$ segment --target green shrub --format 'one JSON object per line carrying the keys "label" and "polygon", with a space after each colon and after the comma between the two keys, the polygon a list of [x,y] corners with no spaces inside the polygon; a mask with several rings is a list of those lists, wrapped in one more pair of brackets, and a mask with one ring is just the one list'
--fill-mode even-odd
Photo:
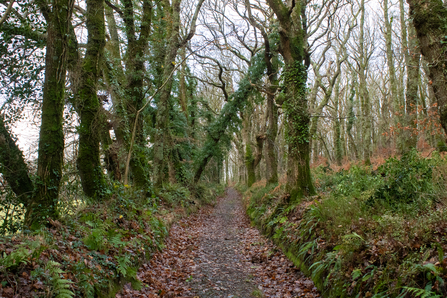
{"label": "green shrub", "polygon": [[388,159],[385,164],[378,168],[377,173],[382,177],[383,183],[376,190],[374,194],[370,197],[366,203],[371,206],[377,203],[384,203],[394,209],[399,207],[402,204],[410,204],[415,203],[425,205],[430,202],[433,197],[434,191],[433,174],[433,170],[439,158],[426,159],[420,156],[416,150],[413,150],[403,155],[401,159],[393,158]]}

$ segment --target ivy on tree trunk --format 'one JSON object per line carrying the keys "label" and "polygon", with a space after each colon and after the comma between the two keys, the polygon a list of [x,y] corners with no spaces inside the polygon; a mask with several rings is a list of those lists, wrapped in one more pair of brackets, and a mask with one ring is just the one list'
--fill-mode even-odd
{"label": "ivy on tree trunk", "polygon": [[51,5],[43,0],[37,0],[39,7],[47,22],[47,32],[45,66],[45,76],[43,88],[42,115],[38,151],[38,164],[36,190],[26,214],[27,224],[33,227],[45,224],[47,217],[54,218],[58,217],[57,207],[60,183],[62,172],[64,148],[63,117],[65,94],[65,86],[70,35],[71,18],[74,4],[73,0],[54,0]]}
{"label": "ivy on tree trunk", "polygon": [[97,87],[100,74],[100,67],[103,57],[103,51],[105,44],[104,0],[87,0],[87,12],[86,19],[88,34],[87,50],[83,62],[81,73],[81,82],[79,92],[79,107],[80,125],[78,129],[79,135],[79,149],[77,163],[84,192],[87,196],[98,199],[103,197],[106,189],[106,185],[100,162],[100,136],[104,122],[101,118],[105,115],[100,112],[101,108],[101,104],[97,95]]}
{"label": "ivy on tree trunk", "polygon": [[287,168],[287,184],[286,188],[292,198],[306,196],[315,194],[310,171],[310,143],[309,128],[310,118],[308,110],[308,105],[306,97],[307,65],[309,61],[309,54],[305,53],[306,39],[306,32],[303,26],[303,16],[305,12],[305,2],[297,1],[293,1],[286,6],[281,0],[268,0],[266,1],[277,17],[281,27],[280,34],[280,52],[284,59],[285,63],[284,74],[284,87],[283,96],[285,112],[287,119],[287,125],[286,136],[288,145]]}

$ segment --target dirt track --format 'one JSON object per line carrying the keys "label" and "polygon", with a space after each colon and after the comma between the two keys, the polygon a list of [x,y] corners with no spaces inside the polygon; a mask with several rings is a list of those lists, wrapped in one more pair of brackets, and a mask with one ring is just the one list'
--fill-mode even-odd
{"label": "dirt track", "polygon": [[271,242],[262,237],[256,229],[250,226],[239,196],[236,190],[229,188],[224,198],[220,198],[214,208],[204,208],[197,214],[182,220],[171,228],[170,235],[166,243],[166,248],[161,252],[154,255],[150,263],[143,266],[140,270],[138,276],[144,285],[142,290],[138,291],[132,290],[129,284],[117,297],[191,297],[210,298],[287,297],[319,297],[313,283],[302,275]]}

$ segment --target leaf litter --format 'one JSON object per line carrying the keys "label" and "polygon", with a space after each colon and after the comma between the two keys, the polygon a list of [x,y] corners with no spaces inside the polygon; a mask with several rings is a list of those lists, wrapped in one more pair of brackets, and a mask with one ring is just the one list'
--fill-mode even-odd
{"label": "leaf litter", "polygon": [[218,199],[215,208],[204,207],[199,212],[181,220],[172,226],[163,250],[154,254],[149,262],[141,267],[138,274],[138,278],[143,285],[141,290],[133,290],[129,284],[115,297],[119,298],[140,297],[162,297],[166,298],[179,297],[203,298],[208,297],[236,298],[261,297],[304,297],[315,298],[320,296],[312,281],[304,276],[284,255],[271,241],[262,236],[256,228],[251,227],[238,194],[234,189],[228,188],[225,197]]}

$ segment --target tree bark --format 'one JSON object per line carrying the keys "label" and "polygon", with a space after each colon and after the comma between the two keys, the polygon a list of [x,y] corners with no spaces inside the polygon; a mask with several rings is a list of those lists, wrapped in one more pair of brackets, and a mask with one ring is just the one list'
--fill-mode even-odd
{"label": "tree bark", "polygon": [[23,204],[25,208],[27,208],[31,197],[33,193],[34,187],[28,173],[29,173],[27,165],[25,162],[22,152],[18,147],[5,125],[4,120],[2,115],[0,115],[0,172],[2,173],[3,177],[16,195],[19,202]]}
{"label": "tree bark", "polygon": [[199,0],[193,17],[190,25],[191,27],[187,36],[182,39],[180,37],[180,14],[181,0],[173,0],[171,5],[170,1],[165,0],[163,5],[168,13],[169,24],[167,36],[168,40],[163,70],[162,82],[168,81],[161,91],[159,101],[157,105],[156,128],[154,138],[154,159],[153,157],[154,170],[153,174],[154,180],[154,185],[156,189],[160,189],[165,181],[165,170],[167,163],[170,149],[169,146],[171,135],[169,128],[169,103],[173,82],[171,74],[175,67],[175,59],[180,48],[184,47],[189,40],[194,36],[196,28],[195,24],[198,16],[198,13],[204,1],[205,0]]}
{"label": "tree bark", "polygon": [[81,74],[81,83],[79,91],[79,114],[80,118],[79,135],[79,149],[77,163],[84,193],[89,197],[97,199],[103,198],[106,190],[106,185],[100,162],[100,135],[103,129],[101,126],[105,122],[100,120],[104,115],[100,111],[102,103],[98,100],[97,91],[98,80],[101,72],[100,65],[102,63],[105,38],[104,0],[87,0],[87,13],[86,18],[88,34],[87,50],[83,62]]}
{"label": "tree bark", "polygon": [[269,184],[278,183],[278,175],[277,156],[275,146],[276,142],[276,138],[278,130],[278,108],[275,103],[273,94],[267,94],[267,120],[266,143],[266,156],[265,160],[266,164],[266,175],[267,183]]}
{"label": "tree bark", "polygon": [[265,50],[264,55],[267,71],[267,79],[270,85],[266,93],[267,100],[266,123],[266,155],[265,159],[266,165],[266,176],[267,184],[278,183],[278,173],[277,156],[275,148],[275,143],[278,130],[278,108],[275,102],[275,93],[277,92],[278,80],[278,74],[279,64],[274,62],[274,60],[278,54],[277,52],[272,52],[269,37],[264,27],[256,21],[252,14],[249,0],[245,0],[245,4],[248,14],[248,18],[252,26],[256,27],[261,33],[264,39],[264,46]]}
{"label": "tree bark", "polygon": [[[391,22],[389,18],[389,13],[388,0],[384,0],[383,5],[385,28],[384,36],[385,34],[386,53],[388,69],[390,78],[391,97],[393,101],[393,113],[394,125],[396,129],[400,122],[401,108],[401,104],[399,99],[399,95],[397,91],[397,86],[396,73],[394,63],[394,55],[392,47],[392,26]],[[396,136],[395,140],[397,147],[401,147],[400,137]]]}
{"label": "tree bark", "polygon": [[[145,98],[145,91],[143,90],[145,73],[144,58],[145,53],[148,47],[148,41],[150,34],[152,15],[152,3],[148,0],[144,0],[142,6],[142,13],[139,31],[140,33],[138,39],[136,35],[134,6],[132,0],[124,0],[123,20],[125,25],[125,31],[128,42],[126,54],[126,70],[127,84],[124,91],[125,97],[125,107],[128,118],[128,131],[132,131],[133,124],[137,121],[133,150],[130,161],[130,168],[132,173],[133,183],[140,188],[146,188],[149,184],[149,178],[147,170],[148,163],[144,148],[146,145],[146,137],[143,126],[143,117],[136,118],[136,114],[143,106]],[[126,149],[130,151],[130,136],[126,134]]]}
{"label": "tree bark", "polygon": [[304,2],[294,1],[290,3],[291,7],[287,7],[281,0],[266,0],[277,17],[280,24],[280,52],[284,59],[285,65],[284,69],[285,73],[284,80],[286,88],[284,104],[287,120],[288,161],[287,178],[287,184],[286,188],[292,199],[315,194],[310,171],[310,144],[309,127],[310,119],[305,91],[306,89],[307,69],[303,62],[309,59],[308,54],[304,52],[305,46],[305,30],[302,25],[302,16],[305,10]]}
{"label": "tree bark", "polygon": [[362,135],[364,139],[362,145],[363,143],[363,157],[365,165],[370,165],[371,163],[370,158],[371,130],[370,107],[370,103],[366,80],[367,76],[366,72],[367,66],[367,59],[364,47],[364,37],[365,15],[365,4],[364,0],[361,0],[360,8],[361,10],[360,28],[359,45],[360,56],[359,67],[359,96],[361,104],[362,116]]}
{"label": "tree bark", "polygon": [[338,79],[336,83],[334,97],[334,109],[333,113],[334,117],[334,122],[333,126],[334,132],[334,138],[335,158],[336,164],[341,167],[343,155],[342,145],[341,134],[341,126],[339,116],[339,104],[340,98],[339,100],[340,90],[340,80]]}
{"label": "tree bark", "polygon": [[422,54],[429,64],[429,75],[433,88],[437,102],[437,106],[439,113],[441,125],[446,133],[447,131],[447,77],[445,72],[447,61],[447,48],[445,45],[445,36],[447,36],[446,19],[447,21],[447,9],[443,4],[443,0],[433,0],[429,1],[421,0],[407,0],[410,6],[410,16],[412,17],[414,26],[416,30]]}
{"label": "tree bark", "polygon": [[410,24],[409,29],[409,56],[407,70],[407,81],[406,104],[406,119],[405,142],[404,151],[408,151],[412,148],[416,148],[417,142],[417,116],[418,94],[420,59],[420,52],[416,34],[414,27]]}
{"label": "tree bark", "polygon": [[26,214],[27,224],[35,228],[44,223],[48,217],[53,218],[58,217],[57,207],[60,183],[62,175],[62,170],[64,149],[63,116],[65,93],[65,85],[69,47],[68,43],[70,34],[71,18],[74,4],[73,0],[59,0],[51,3],[51,6],[43,0],[38,0],[38,5],[47,22],[47,40],[45,64],[45,76],[43,88],[42,114],[38,152],[38,164],[36,190]]}

